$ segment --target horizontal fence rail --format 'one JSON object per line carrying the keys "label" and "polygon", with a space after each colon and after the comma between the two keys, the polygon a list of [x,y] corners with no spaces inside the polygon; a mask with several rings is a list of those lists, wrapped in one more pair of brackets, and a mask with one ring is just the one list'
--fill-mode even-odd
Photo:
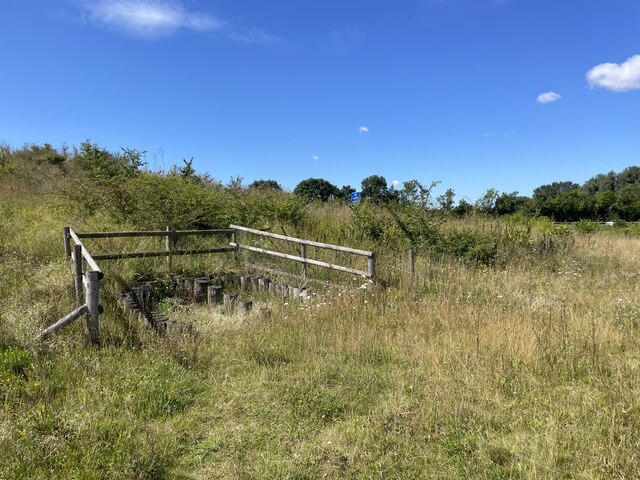
{"label": "horizontal fence rail", "polygon": [[191,230],[172,231],[174,230],[144,231],[109,232],[98,232],[76,233],[77,238],[88,238],[92,239],[103,238],[116,238],[139,237],[165,237],[168,235],[182,236],[205,235],[234,234],[234,229],[228,229]]}
{"label": "horizontal fence rail", "polygon": [[[302,272],[304,278],[306,275],[306,265],[312,265],[334,270],[363,276],[370,279],[374,279],[376,272],[376,261],[374,252],[307,240],[297,238],[249,228],[236,225],[229,226],[238,231],[249,233],[259,236],[281,240],[300,245],[301,256],[293,255],[239,243],[235,234],[230,246],[240,249],[282,258],[302,263]],[[307,246],[320,248],[366,257],[368,260],[368,268],[366,271],[326,262],[313,259],[307,258],[306,251]]]}
{"label": "horizontal fence rail", "polygon": [[337,251],[363,256],[370,258],[374,256],[374,252],[362,250],[346,247],[330,244],[312,241],[297,238],[249,228],[235,225],[231,225],[232,229],[266,237],[278,239],[294,243]]}

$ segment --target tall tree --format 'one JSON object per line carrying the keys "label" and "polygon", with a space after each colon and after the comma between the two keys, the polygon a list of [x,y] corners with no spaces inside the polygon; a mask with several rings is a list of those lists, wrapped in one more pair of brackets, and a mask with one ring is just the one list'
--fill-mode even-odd
{"label": "tall tree", "polygon": [[385,177],[378,175],[372,175],[362,180],[361,184],[362,194],[365,200],[378,204],[386,203],[392,200],[396,200],[398,197],[398,193],[392,188],[388,188]]}
{"label": "tall tree", "polygon": [[310,200],[316,200],[327,201],[331,196],[338,197],[341,191],[334,185],[325,179],[317,178],[309,178],[300,182],[295,188],[293,192],[294,194],[308,198]]}
{"label": "tall tree", "polygon": [[274,180],[267,180],[259,179],[261,180],[256,180],[249,185],[249,188],[267,189],[278,190],[282,190],[282,188],[278,182]]}

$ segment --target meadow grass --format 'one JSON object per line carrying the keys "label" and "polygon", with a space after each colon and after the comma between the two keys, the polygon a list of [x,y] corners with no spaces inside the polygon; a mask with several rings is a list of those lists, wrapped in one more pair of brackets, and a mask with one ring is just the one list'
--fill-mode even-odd
{"label": "meadow grass", "polygon": [[[251,314],[233,313],[177,303],[166,304],[171,316],[194,327],[157,336],[116,307],[117,294],[126,283],[155,273],[167,277],[164,261],[115,262],[106,266],[101,348],[87,347],[82,322],[78,322],[46,342],[33,341],[34,334],[74,308],[70,264],[62,258],[61,231],[66,223],[87,231],[125,228],[98,216],[79,217],[45,196],[0,203],[0,478],[172,478],[195,479],[226,478],[640,478],[640,238],[607,234],[574,234],[555,251],[511,254],[490,267],[442,255],[419,255],[414,280],[408,278],[406,252],[384,243],[360,238],[346,228],[350,211],[324,206],[312,211],[306,224],[287,228],[309,238],[376,250],[388,289],[359,289],[360,278],[329,302],[303,302],[258,295]],[[176,273],[252,268],[260,257],[242,256],[239,265],[216,256],[177,260]],[[479,219],[446,226],[452,229],[491,230]],[[259,316],[259,307],[271,308],[268,320]],[[126,248],[158,248],[143,242]],[[119,244],[94,247],[121,248]]]}

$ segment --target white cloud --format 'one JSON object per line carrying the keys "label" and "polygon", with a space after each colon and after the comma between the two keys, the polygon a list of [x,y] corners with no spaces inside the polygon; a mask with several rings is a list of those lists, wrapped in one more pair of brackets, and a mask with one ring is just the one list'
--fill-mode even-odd
{"label": "white cloud", "polygon": [[358,129],[360,133],[369,133],[369,128],[366,126],[360,126]]}
{"label": "white cloud", "polygon": [[188,11],[181,3],[173,0],[99,0],[92,2],[85,2],[80,5],[86,10],[91,21],[108,26],[132,35],[151,38],[166,36],[171,34],[180,29],[190,30],[199,32],[219,30],[223,24],[215,18],[204,13]]}
{"label": "white cloud", "polygon": [[397,180],[393,180],[391,183],[392,187],[394,187],[394,188],[400,185],[401,182]]}
{"label": "white cloud", "polygon": [[549,91],[551,92],[546,92],[541,94],[537,96],[536,101],[541,104],[544,104],[556,102],[562,98],[560,94],[556,93],[557,92]]}
{"label": "white cloud", "polygon": [[586,75],[587,80],[591,88],[595,87],[599,87],[618,92],[623,92],[636,89],[640,89],[640,55],[636,55],[631,57],[621,64],[611,63],[606,63],[600,64],[592,68]]}
{"label": "white cloud", "polygon": [[313,155],[312,158],[314,161],[319,161],[319,157],[317,155]]}

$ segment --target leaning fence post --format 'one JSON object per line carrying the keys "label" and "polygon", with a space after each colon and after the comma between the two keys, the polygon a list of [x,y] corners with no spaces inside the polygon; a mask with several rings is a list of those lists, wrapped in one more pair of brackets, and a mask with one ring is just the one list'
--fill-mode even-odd
{"label": "leaning fence post", "polygon": [[74,264],[74,285],[76,301],[78,305],[82,303],[82,286],[83,268],[82,245],[74,245],[73,250],[72,256]]}
{"label": "leaning fence post", "polygon": [[64,241],[64,249],[66,258],[68,258],[71,256],[70,237],[70,227],[64,227],[63,239]]}
{"label": "leaning fence post", "polygon": [[369,277],[371,280],[375,280],[376,272],[376,263],[375,252],[372,252],[368,260],[368,273]]}
{"label": "leaning fence post", "polygon": [[103,275],[102,272],[96,271],[90,271],[85,274],[86,302],[88,310],[86,317],[86,322],[90,344],[95,345],[99,344],[100,337],[99,324],[101,310],[99,294],[100,282]]}
{"label": "leaning fence post", "polygon": [[306,260],[302,262],[302,278],[306,278],[307,269],[306,256],[306,245],[304,244],[300,244],[300,248],[301,258],[305,259]]}

